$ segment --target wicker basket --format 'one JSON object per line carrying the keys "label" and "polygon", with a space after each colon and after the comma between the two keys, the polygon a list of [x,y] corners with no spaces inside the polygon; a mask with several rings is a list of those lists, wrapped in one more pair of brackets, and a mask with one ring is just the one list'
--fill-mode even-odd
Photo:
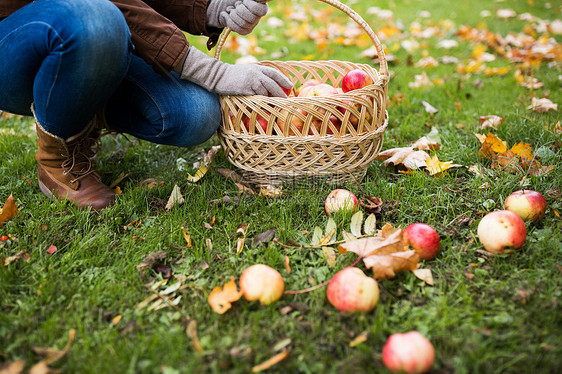
{"label": "wicker basket", "polygon": [[[340,86],[342,78],[348,71],[359,68],[368,73],[375,83],[347,93],[325,96],[280,98],[260,96],[221,96],[222,123],[219,132],[219,138],[223,149],[229,161],[237,167],[247,181],[258,184],[276,184],[299,181],[309,177],[318,177],[332,184],[346,183],[354,178],[361,181],[369,165],[376,157],[382,146],[383,136],[388,120],[386,109],[389,77],[384,51],[377,37],[366,22],[353,10],[336,0],[319,0],[341,10],[357,23],[368,35],[375,47],[379,58],[380,68],[379,72],[369,65],[338,61],[261,61],[261,65],[271,66],[283,72],[297,87],[312,79],[335,86]],[[220,60],[220,54],[230,30],[226,29],[219,40],[215,57]]]}

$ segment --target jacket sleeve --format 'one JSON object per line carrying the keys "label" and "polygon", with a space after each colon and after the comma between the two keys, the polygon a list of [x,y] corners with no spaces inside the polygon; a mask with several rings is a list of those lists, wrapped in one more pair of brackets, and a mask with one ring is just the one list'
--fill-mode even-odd
{"label": "jacket sleeve", "polygon": [[111,0],[123,13],[131,32],[131,37],[136,53],[161,74],[167,74],[179,64],[183,64],[189,44],[183,31],[196,35],[205,35],[210,37],[209,47],[215,46],[219,34],[222,30],[206,26],[206,11],[209,0],[177,0],[173,1],[151,0]]}

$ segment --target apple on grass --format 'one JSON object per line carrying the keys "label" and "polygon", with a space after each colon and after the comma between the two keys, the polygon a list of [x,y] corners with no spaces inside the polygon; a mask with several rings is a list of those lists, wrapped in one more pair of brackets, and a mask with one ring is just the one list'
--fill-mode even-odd
{"label": "apple on grass", "polygon": [[353,267],[348,267],[336,273],[333,278],[329,281],[327,289],[327,297],[330,303],[336,308],[341,311],[348,312],[368,312],[374,309],[379,299],[379,290],[377,282],[374,278],[366,276],[361,269]]}
{"label": "apple on grass", "polygon": [[521,217],[509,210],[502,210],[489,213],[483,217],[478,226],[477,233],[479,240],[487,251],[500,255],[511,248],[517,249],[523,245],[526,238],[526,227],[524,222]]}
{"label": "apple on grass", "polygon": [[546,200],[543,195],[538,192],[531,190],[518,190],[509,195],[506,199],[504,204],[506,209],[515,213],[524,220],[530,220],[537,223],[544,217],[547,204]]}
{"label": "apple on grass", "polygon": [[383,348],[382,355],[383,364],[391,371],[412,374],[424,373],[430,370],[435,359],[435,351],[433,345],[427,338],[417,331],[411,331],[406,333],[397,333],[390,336]]}
{"label": "apple on grass", "polygon": [[343,78],[342,77],[341,87],[344,93],[346,93],[353,90],[362,88],[369,85],[373,84],[373,80],[364,70],[360,69],[353,69],[345,74]]}
{"label": "apple on grass", "polygon": [[246,300],[251,301],[259,300],[262,305],[268,305],[278,300],[282,297],[284,290],[284,282],[280,273],[276,270],[266,265],[260,264],[256,264],[247,268],[242,272],[239,283],[241,291]]}
{"label": "apple on grass", "polygon": [[359,207],[359,202],[357,198],[351,191],[344,189],[336,189],[330,192],[325,201],[325,210],[328,215],[338,212],[345,211],[356,211]]}
{"label": "apple on grass", "polygon": [[413,248],[418,254],[421,259],[430,260],[435,258],[440,248],[440,239],[438,233],[430,226],[424,223],[415,223],[406,227],[403,231],[403,243]]}

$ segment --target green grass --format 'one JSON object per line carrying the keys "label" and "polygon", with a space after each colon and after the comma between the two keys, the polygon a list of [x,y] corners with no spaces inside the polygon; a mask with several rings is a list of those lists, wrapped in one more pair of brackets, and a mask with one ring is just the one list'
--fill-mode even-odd
{"label": "green grass", "polygon": [[[392,63],[389,96],[403,94],[406,99],[389,107],[390,122],[385,134],[384,149],[406,146],[436,127],[443,142],[438,159],[468,166],[479,163],[489,168],[491,162],[478,156],[478,117],[494,113],[506,119],[495,133],[510,145],[523,141],[548,150],[541,162],[555,167],[548,176],[538,177],[497,172],[488,177],[476,177],[462,167],[435,177],[418,171],[405,176],[375,160],[362,183],[344,186],[357,193],[381,197],[384,203],[377,227],[387,222],[400,227],[415,222],[427,222],[441,235],[441,254],[423,266],[432,270],[436,286],[429,287],[409,273],[399,273],[395,279],[380,281],[381,299],[372,314],[342,314],[327,302],[324,289],[300,295],[285,295],[279,302],[266,307],[240,300],[223,316],[213,312],[206,301],[208,293],[254,263],[266,263],[282,272],[288,290],[303,289],[329,280],[338,270],[355,262],[355,254],[339,255],[335,265],[329,268],[320,250],[286,248],[273,242],[256,248],[249,246],[253,237],[275,226],[278,241],[309,240],[314,227],[327,225],[322,202],[333,186],[317,183],[306,189],[287,189],[283,198],[242,198],[237,205],[210,206],[209,201],[238,193],[235,185],[212,170],[198,183],[188,184],[185,173],[177,169],[176,160],[181,157],[192,163],[200,150],[219,143],[216,138],[196,149],[181,149],[118,138],[105,138],[99,171],[108,184],[122,172],[131,173],[120,185],[123,192],[116,205],[97,214],[81,211],[64,202],[47,200],[36,185],[35,138],[31,118],[2,119],[1,128],[11,130],[0,135],[0,200],[14,194],[21,214],[0,227],[0,234],[17,237],[0,248],[0,257],[29,252],[30,262],[19,260],[0,268],[0,364],[23,358],[28,368],[41,359],[33,347],[64,348],[70,329],[76,329],[76,338],[69,352],[52,366],[66,373],[149,373],[250,372],[252,367],[278,353],[274,347],[288,337],[290,356],[269,371],[283,373],[385,373],[380,354],[389,334],[416,329],[428,337],[436,348],[435,373],[556,373],[562,370],[560,301],[562,296],[562,221],[556,213],[562,210],[559,192],[562,187],[561,135],[553,130],[560,112],[536,113],[527,110],[532,93],[562,105],[560,62],[533,67],[533,72],[546,86],[533,92],[515,83],[515,66],[501,57],[487,65],[513,67],[506,76],[458,75],[455,65],[443,65],[425,70],[431,79],[442,78],[445,84],[414,90],[407,85],[423,70],[406,64],[409,53],[400,48],[392,52],[400,63]],[[483,21],[488,29],[503,34],[521,32],[527,23],[517,19],[499,20],[493,16],[498,7],[512,8],[550,21],[560,17],[560,8],[547,9],[541,1],[490,2],[481,0],[463,1],[378,1],[357,0],[349,4],[377,30],[390,22],[366,13],[372,5],[391,10],[407,29],[414,20],[426,25],[450,19],[456,27],[464,24],[475,27]],[[542,192],[549,202],[546,217],[538,224],[527,224],[528,237],[524,246],[513,254],[494,257],[484,255],[475,233],[483,213],[502,208],[506,195],[524,187]],[[269,59],[271,53],[287,47],[286,60],[309,56],[370,63],[360,57],[361,47],[332,45],[317,54],[314,41],[289,43],[283,30],[262,25],[256,31],[259,46],[266,50],[260,59]],[[152,294],[144,286],[162,276],[149,268],[136,269],[146,255],[159,251],[168,253],[164,262],[187,285],[176,308],[136,311],[137,305]],[[441,38],[430,38],[410,57],[415,63],[426,53],[432,56],[453,55],[465,64],[471,56],[473,45],[452,34],[444,36],[458,40],[460,45],[448,52],[434,47]],[[187,203],[168,211],[162,209],[175,183],[181,187]],[[186,332],[186,322],[195,319],[203,354],[196,353]],[[249,224],[246,248],[236,256],[236,228],[242,223]],[[165,182],[152,190],[138,186],[147,177]],[[181,227],[189,228],[194,248],[185,248]],[[352,348],[348,345],[361,332],[368,331],[367,341]],[[271,2],[272,14],[283,19],[283,2]],[[440,110],[433,116],[424,111],[420,101],[428,101]],[[231,167],[221,152],[212,163],[218,167]],[[343,228],[349,227],[350,216],[335,218]],[[290,257],[291,274],[285,274],[284,257]],[[203,227],[213,216],[217,218],[213,230]],[[231,62],[240,56],[226,52],[223,59]],[[431,18],[420,19],[419,11],[430,10]],[[45,251],[52,244],[59,249],[52,256]],[[481,10],[491,10],[492,17],[480,18]],[[346,17],[333,13],[334,22],[342,22]],[[383,43],[390,47],[401,39],[391,39]],[[120,314],[122,318],[115,327],[111,320]],[[206,240],[212,240],[212,249],[207,249]],[[286,31],[294,26],[286,20]]]}

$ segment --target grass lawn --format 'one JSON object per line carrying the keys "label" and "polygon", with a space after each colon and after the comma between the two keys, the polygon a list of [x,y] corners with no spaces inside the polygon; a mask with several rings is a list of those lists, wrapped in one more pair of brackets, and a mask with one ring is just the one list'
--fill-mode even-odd
{"label": "grass lawn", "polygon": [[[383,201],[376,228],[387,222],[402,229],[413,222],[426,222],[440,233],[441,249],[436,259],[421,264],[433,273],[435,285],[429,286],[409,272],[399,272],[395,278],[379,281],[380,300],[372,313],[342,314],[329,304],[324,287],[305,294],[287,294],[270,306],[239,300],[222,316],[213,311],[206,300],[212,289],[238,276],[249,265],[264,263],[282,273],[287,290],[302,290],[326,281],[358,258],[352,253],[338,255],[333,266],[329,266],[321,249],[286,247],[278,243],[309,243],[315,227],[325,228],[328,220],[323,203],[333,186],[315,182],[306,188],[286,188],[282,197],[272,198],[242,195],[236,204],[213,205],[211,200],[239,196],[236,185],[212,169],[198,183],[188,183],[187,176],[200,151],[219,144],[216,137],[195,149],[177,149],[118,136],[104,138],[99,170],[108,185],[124,172],[128,176],[118,184],[122,192],[115,206],[98,213],[83,212],[64,202],[47,200],[36,185],[36,138],[31,118],[3,116],[0,120],[0,201],[14,195],[20,214],[0,226],[0,235],[11,236],[0,244],[0,259],[26,252],[30,257],[0,262],[0,366],[22,359],[27,370],[46,357],[36,347],[64,350],[71,330],[76,332],[69,351],[49,365],[66,373],[197,373],[208,372],[249,373],[253,367],[287,350],[288,356],[268,371],[283,373],[385,373],[381,352],[386,339],[393,333],[418,330],[431,340],[437,353],[433,373],[562,373],[562,232],[562,150],[559,109],[541,113],[528,109],[534,96],[562,105],[561,37],[554,28],[562,18],[560,5],[557,1],[413,0],[347,1],[380,35],[389,55],[392,76],[389,86],[389,124],[385,133],[383,149],[406,147],[435,128],[441,138],[441,149],[429,152],[461,166],[434,176],[421,169],[406,174],[377,160],[371,164],[363,181],[342,186],[361,196],[379,196]],[[240,46],[248,46],[258,59],[311,60],[331,59],[378,64],[360,54],[369,47],[362,36],[348,44],[339,34],[325,42],[307,37],[310,32],[347,24],[347,17],[323,4],[307,1],[272,1],[269,18],[277,17],[284,25],[264,21]],[[509,193],[524,188],[540,191],[549,203],[544,220],[527,224],[527,238],[522,248],[506,255],[494,256],[484,253],[475,231],[485,213],[501,209]],[[475,133],[493,133],[510,147],[520,142],[528,143],[543,166],[551,167],[547,175],[493,168],[492,161],[478,154],[481,144]],[[519,51],[525,47],[491,48],[490,35],[516,36],[525,31],[528,42],[539,47],[557,42],[556,57],[516,62],[501,51]],[[176,183],[187,201],[169,210],[163,209]],[[505,119],[497,129],[480,129],[479,116],[496,115]],[[276,240],[252,247],[252,239],[274,226]],[[236,229],[243,223],[248,224],[246,246],[238,255]],[[340,241],[343,229],[349,230],[351,215],[335,215]],[[480,40],[463,37],[463,25],[489,35]],[[223,60],[232,62],[241,56],[233,45],[224,49]],[[519,83],[525,77],[535,77],[544,85],[530,90]],[[220,151],[213,161],[213,167],[232,168]],[[417,63],[430,56],[441,62],[435,67],[423,67]],[[410,87],[424,71],[431,85]],[[500,18],[497,10],[514,9],[516,17]],[[440,111],[431,115],[420,102],[426,101]],[[487,169],[477,176],[468,170],[475,164]],[[446,39],[457,42],[448,49],[437,46]],[[187,247],[182,228],[191,235],[192,248]],[[444,64],[443,56],[454,56],[459,62]],[[177,302],[170,306],[161,300],[166,295]],[[164,286],[158,284],[169,272],[173,275]],[[153,177],[155,188],[141,184]],[[350,345],[361,333],[367,339]],[[289,258],[290,274],[285,269],[285,258]],[[58,248],[53,254],[46,251],[52,245]],[[361,261],[356,266],[370,274]],[[290,14],[305,18],[295,22]],[[167,288],[179,282],[182,288]]]}

